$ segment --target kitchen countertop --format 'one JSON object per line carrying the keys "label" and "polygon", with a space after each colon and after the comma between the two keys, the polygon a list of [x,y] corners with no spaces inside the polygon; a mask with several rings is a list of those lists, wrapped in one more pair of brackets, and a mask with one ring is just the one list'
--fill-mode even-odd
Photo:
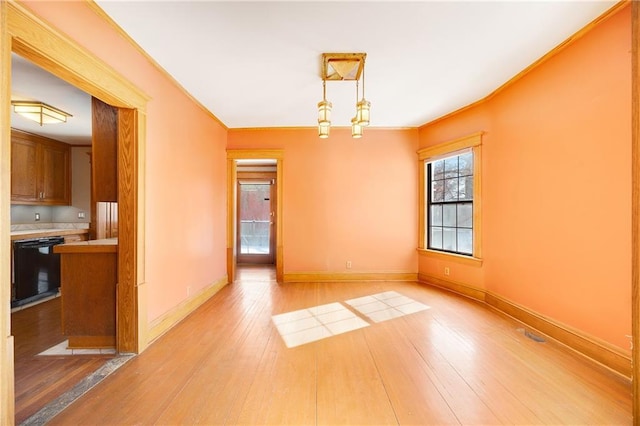
{"label": "kitchen countertop", "polygon": [[86,234],[90,231],[88,229],[50,228],[46,229],[35,229],[29,230],[11,231],[11,240],[17,240],[24,239],[45,237],[56,236],[73,235],[82,234]]}
{"label": "kitchen countertop", "polygon": [[105,239],[73,242],[62,244],[54,246],[54,253],[102,253],[117,252],[118,242],[118,238],[109,238]]}

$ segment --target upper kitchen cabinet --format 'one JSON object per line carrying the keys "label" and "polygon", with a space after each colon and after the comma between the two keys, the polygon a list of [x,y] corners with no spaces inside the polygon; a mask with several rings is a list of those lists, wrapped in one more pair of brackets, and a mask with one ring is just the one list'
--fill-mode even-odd
{"label": "upper kitchen cabinet", "polygon": [[70,183],[70,152],[69,145],[43,137],[19,131],[12,129],[11,134],[12,145],[11,150],[11,204],[70,205],[71,198]]}
{"label": "upper kitchen cabinet", "polygon": [[93,202],[117,202],[118,187],[117,172],[118,117],[118,110],[111,106],[95,98],[92,98],[92,180]]}

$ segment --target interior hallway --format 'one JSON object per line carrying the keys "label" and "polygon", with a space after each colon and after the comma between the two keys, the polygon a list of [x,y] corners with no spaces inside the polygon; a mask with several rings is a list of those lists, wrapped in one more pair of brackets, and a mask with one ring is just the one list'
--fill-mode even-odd
{"label": "interior hallway", "polygon": [[[631,424],[631,384],[612,373],[550,343],[539,343],[525,336],[518,323],[465,298],[416,283],[397,282],[276,284],[274,271],[266,267],[242,267],[235,283],[227,286],[195,312],[53,419],[50,424],[433,424]],[[425,305],[428,309],[376,323],[357,313],[369,326],[288,349],[275,326],[271,316],[314,306],[337,302],[346,307],[344,301],[392,290]]]}

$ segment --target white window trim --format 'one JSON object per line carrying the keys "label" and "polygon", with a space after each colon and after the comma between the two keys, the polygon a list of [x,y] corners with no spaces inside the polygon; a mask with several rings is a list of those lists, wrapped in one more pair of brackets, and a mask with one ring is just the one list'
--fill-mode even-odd
{"label": "white window trim", "polygon": [[[419,244],[418,251],[420,255],[441,259],[480,266],[482,262],[481,214],[482,216],[481,195],[482,184],[481,179],[481,167],[482,163],[481,150],[483,132],[478,132],[464,137],[422,149],[418,151],[419,167]],[[473,174],[474,180],[473,207],[473,256],[467,256],[435,250],[427,249],[425,235],[427,224],[426,215],[426,207],[427,191],[425,179],[425,165],[442,157],[454,155],[459,151],[467,150],[471,149],[474,155],[474,169]]]}

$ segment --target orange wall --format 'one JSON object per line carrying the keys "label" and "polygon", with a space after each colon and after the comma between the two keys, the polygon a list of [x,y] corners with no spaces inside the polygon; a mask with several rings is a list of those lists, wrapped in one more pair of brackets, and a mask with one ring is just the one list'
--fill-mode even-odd
{"label": "orange wall", "polygon": [[191,100],[83,2],[37,2],[21,2],[114,68],[150,96],[147,112],[147,136],[144,160],[146,167],[145,183],[146,195],[145,214],[146,225],[145,266],[148,300],[148,320],[153,320],[185,300],[189,291],[192,295],[226,276],[226,129]]}
{"label": "orange wall", "polygon": [[[316,129],[260,129],[238,130],[229,129],[228,149],[284,149],[283,185],[284,199],[283,211],[284,272],[417,272],[417,158],[418,130],[392,130],[366,129],[363,139],[351,139],[350,129],[332,129],[330,139],[318,139]],[[352,260],[352,270],[346,270],[346,260]]]}
{"label": "orange wall", "polygon": [[[481,130],[487,132],[483,140],[483,266],[474,272],[467,267],[453,264],[452,273],[463,277],[470,276],[489,291],[624,349],[629,349],[629,339],[624,336],[631,334],[631,68],[630,7],[626,7],[487,102],[420,129],[420,146],[424,147]],[[421,273],[440,272],[432,260],[421,258],[419,268]]]}

